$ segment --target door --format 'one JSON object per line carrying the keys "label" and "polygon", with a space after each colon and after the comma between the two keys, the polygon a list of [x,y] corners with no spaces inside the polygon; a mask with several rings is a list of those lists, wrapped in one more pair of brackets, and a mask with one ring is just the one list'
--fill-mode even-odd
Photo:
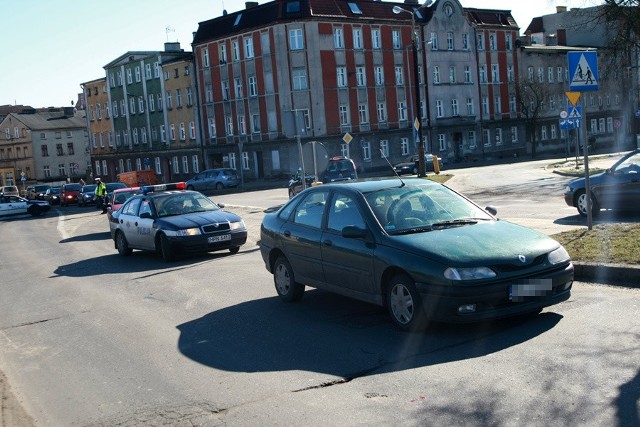
{"label": "door", "polygon": [[349,196],[339,193],[335,193],[331,200],[327,213],[327,225],[322,237],[322,258],[325,280],[328,286],[340,288],[344,288],[363,293],[370,293],[374,292],[373,273],[373,262],[374,246],[363,238],[347,238],[342,236],[342,229],[347,226],[355,226],[366,231],[367,227],[359,207]]}

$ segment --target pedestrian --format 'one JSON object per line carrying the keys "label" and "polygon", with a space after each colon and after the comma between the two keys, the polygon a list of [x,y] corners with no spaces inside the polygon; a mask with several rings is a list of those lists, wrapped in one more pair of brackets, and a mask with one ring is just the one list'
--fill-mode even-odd
{"label": "pedestrian", "polygon": [[102,214],[107,214],[107,202],[106,200],[107,192],[105,184],[102,182],[100,177],[95,178],[96,187],[95,192],[97,208],[102,208]]}

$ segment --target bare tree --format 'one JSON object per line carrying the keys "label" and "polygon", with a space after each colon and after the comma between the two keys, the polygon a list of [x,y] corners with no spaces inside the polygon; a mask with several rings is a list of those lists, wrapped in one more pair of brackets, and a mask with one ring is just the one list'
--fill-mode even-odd
{"label": "bare tree", "polygon": [[538,140],[536,131],[541,118],[545,100],[549,97],[549,91],[546,85],[534,79],[530,79],[526,77],[521,77],[518,83],[517,90],[519,94],[518,98],[520,106],[520,110],[523,117],[526,129],[526,134],[531,145],[531,154],[532,158],[536,158]]}

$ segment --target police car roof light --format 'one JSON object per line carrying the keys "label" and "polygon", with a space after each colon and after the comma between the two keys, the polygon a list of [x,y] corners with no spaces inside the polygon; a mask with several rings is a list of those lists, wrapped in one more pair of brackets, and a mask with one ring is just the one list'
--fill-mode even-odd
{"label": "police car roof light", "polygon": [[176,190],[186,190],[186,182],[178,182],[176,183],[164,184],[154,185],[150,185],[141,187],[142,194],[147,194],[153,192],[165,191]]}

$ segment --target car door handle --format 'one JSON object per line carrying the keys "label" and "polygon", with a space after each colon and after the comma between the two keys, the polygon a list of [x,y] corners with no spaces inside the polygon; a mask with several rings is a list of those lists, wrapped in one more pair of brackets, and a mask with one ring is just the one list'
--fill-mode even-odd
{"label": "car door handle", "polygon": [[332,241],[328,239],[327,239],[323,241],[323,245],[328,246],[332,246]]}
{"label": "car door handle", "polygon": [[285,237],[289,237],[291,236],[291,232],[289,230],[285,230],[283,233],[283,234]]}

